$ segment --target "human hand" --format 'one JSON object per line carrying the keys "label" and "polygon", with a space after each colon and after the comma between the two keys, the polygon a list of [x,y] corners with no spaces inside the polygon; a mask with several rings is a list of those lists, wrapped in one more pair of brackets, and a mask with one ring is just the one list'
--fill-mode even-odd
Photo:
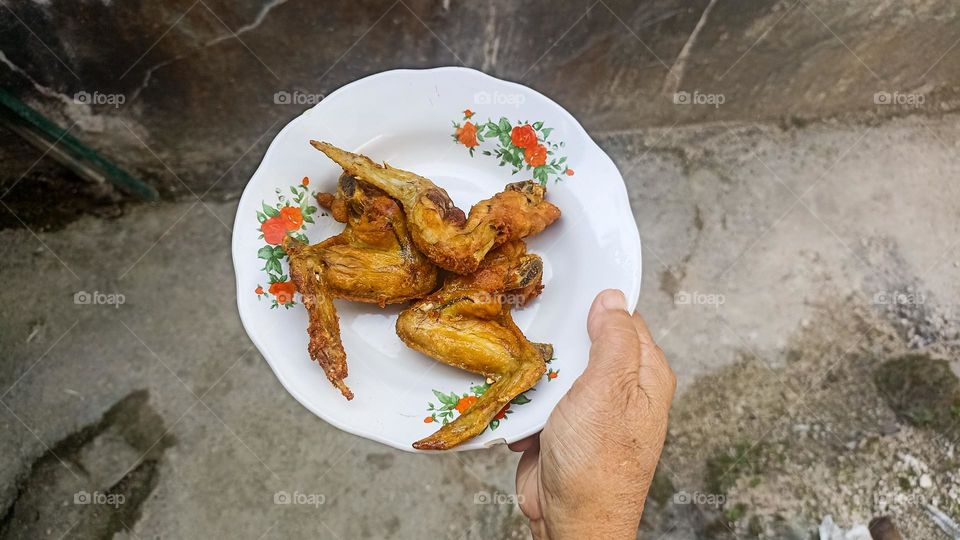
{"label": "human hand", "polygon": [[662,449],[667,429],[668,413],[676,385],[675,376],[639,314],[628,315],[623,292],[606,289],[598,295],[590,309],[587,325],[592,344],[588,366],[555,408],[541,433],[510,445],[511,449],[523,452],[517,470],[517,489],[521,510],[530,520],[535,539],[635,538],[644,504]]}

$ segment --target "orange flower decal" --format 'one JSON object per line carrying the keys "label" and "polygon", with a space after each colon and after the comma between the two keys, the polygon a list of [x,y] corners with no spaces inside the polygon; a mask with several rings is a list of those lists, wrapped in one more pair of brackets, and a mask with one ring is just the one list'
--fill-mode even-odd
{"label": "orange flower decal", "polygon": [[272,203],[263,200],[256,214],[264,244],[258,248],[256,255],[264,264],[262,269],[266,275],[267,291],[258,282],[255,292],[260,300],[267,294],[271,310],[280,307],[289,308],[294,305],[294,287],[285,273],[287,258],[285,251],[280,247],[287,236],[307,244],[308,238],[303,232],[307,225],[315,223],[315,215],[318,209],[308,187],[310,180],[306,175],[290,186],[288,191],[276,189],[277,201]]}
{"label": "orange flower decal", "polygon": [[538,141],[536,132],[532,126],[528,124],[514,126],[511,131],[511,142],[516,146],[520,148],[526,149],[537,144]]}
{"label": "orange flower decal", "polygon": [[261,224],[261,231],[264,235],[264,239],[268,244],[275,245],[279,245],[283,240],[286,235],[288,228],[285,219],[278,215],[268,219]]}
{"label": "orange flower decal", "polygon": [[473,148],[479,145],[477,138],[477,128],[473,123],[468,121],[461,127],[457,128],[455,133],[458,141],[465,146],[469,148]]}
{"label": "orange flower decal", "polygon": [[459,400],[455,407],[460,414],[464,414],[466,410],[470,408],[478,399],[476,396],[466,396]]}
{"label": "orange flower decal", "polygon": [[549,380],[556,379],[558,375],[558,371],[552,370],[552,369],[547,373],[547,377]]}
{"label": "orange flower decal", "polygon": [[[549,179],[559,182],[565,177],[573,176],[574,171],[568,167],[567,157],[562,155],[565,142],[550,138],[555,128],[545,126],[542,120],[530,122],[524,121],[515,123],[506,117],[492,118],[482,121],[471,109],[464,109],[463,125],[457,121],[453,121],[454,132],[451,137],[455,144],[461,144],[468,148],[470,157],[475,157],[475,151],[479,149],[481,154],[499,160],[499,166],[511,166],[513,175],[525,171],[531,171],[532,178],[545,187]],[[478,117],[477,122],[467,120]]]}
{"label": "orange flower decal", "polygon": [[293,298],[295,291],[295,285],[290,281],[283,282],[278,282],[272,283],[269,287],[269,292],[276,297],[277,302],[280,304],[287,304],[293,302]]}
{"label": "orange flower decal", "polygon": [[530,166],[535,168],[543,165],[546,163],[547,153],[546,147],[538,143],[537,145],[528,147],[524,150],[524,159]]}
{"label": "orange flower decal", "polygon": [[280,211],[280,216],[283,220],[286,230],[293,231],[300,229],[304,221],[300,207],[290,206],[285,206]]}
{"label": "orange flower decal", "polygon": [[[454,420],[456,416],[466,414],[490,388],[492,383],[484,382],[470,387],[470,394],[461,394],[454,392],[446,393],[434,389],[433,394],[439,400],[439,404],[428,402],[427,412],[431,415],[423,419],[425,423],[441,422],[445,425]],[[501,409],[489,423],[487,427],[491,430],[496,430],[504,419],[508,418],[508,414],[512,411],[511,407],[515,405],[524,405],[532,401],[524,392],[515,397]],[[555,378],[557,371],[550,369],[553,374],[550,378]]]}

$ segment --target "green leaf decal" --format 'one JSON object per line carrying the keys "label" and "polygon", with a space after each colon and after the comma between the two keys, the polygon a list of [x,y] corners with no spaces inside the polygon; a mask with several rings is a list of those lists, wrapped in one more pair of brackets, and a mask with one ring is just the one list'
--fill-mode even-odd
{"label": "green leaf decal", "polygon": [[264,203],[262,203],[262,207],[265,214],[270,217],[275,217],[279,215],[279,211],[275,208],[267,205]]}
{"label": "green leaf decal", "polygon": [[510,403],[516,405],[522,405],[530,402],[531,400],[524,394],[520,394],[512,400],[511,401]]}
{"label": "green leaf decal", "polygon": [[442,403],[450,405],[456,405],[456,400],[451,403],[450,397],[445,394],[436,390],[432,390],[437,399]]}

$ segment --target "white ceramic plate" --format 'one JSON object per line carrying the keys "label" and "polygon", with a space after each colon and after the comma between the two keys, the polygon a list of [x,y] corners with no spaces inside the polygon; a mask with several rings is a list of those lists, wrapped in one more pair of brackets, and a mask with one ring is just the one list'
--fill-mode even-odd
{"label": "white ceramic plate", "polygon": [[[514,312],[518,325],[531,341],[553,343],[556,353],[543,380],[525,395],[529,402],[511,405],[508,414],[458,450],[479,449],[498,442],[512,442],[541,430],[551,410],[586,366],[590,343],[584,325],[593,296],[605,288],[623,289],[633,310],[639,297],[641,269],[640,241],[622,177],[609,157],[593,142],[578,122],[559,105],[529,88],[462,67],[425,70],[394,70],[370,76],[342,87],[289,123],[275,138],[241,197],[232,242],[239,310],[244,327],[285,388],[309,410],[340,429],[410,452],[412,443],[438,429],[443,419],[456,417],[455,400],[473,393],[472,387],[484,383],[479,376],[449,367],[405,347],[393,330],[400,307],[380,309],[376,306],[336,301],[349,368],[348,384],[357,397],[349,403],[327,380],[321,368],[307,354],[307,315],[300,302],[285,307],[286,262],[266,240],[275,240],[276,231],[264,236],[262,229],[276,229],[282,222],[315,243],[341,231],[343,226],[317,210],[300,226],[296,214],[308,214],[316,191],[333,191],[341,169],[307,143],[315,138],[425,176],[447,190],[462,210],[502,190],[506,183],[539,176],[547,181],[549,199],[562,210],[562,219],[528,241],[529,249],[544,258],[544,293],[527,307]],[[486,125],[489,120],[508,129],[526,121],[537,127],[538,142],[552,149],[547,165],[511,174],[514,168],[490,154],[504,143]],[[463,127],[467,122],[480,127],[481,138],[473,152],[456,138],[456,124]],[[285,206],[292,207],[268,224],[260,223]],[[468,127],[462,140],[472,143]]]}

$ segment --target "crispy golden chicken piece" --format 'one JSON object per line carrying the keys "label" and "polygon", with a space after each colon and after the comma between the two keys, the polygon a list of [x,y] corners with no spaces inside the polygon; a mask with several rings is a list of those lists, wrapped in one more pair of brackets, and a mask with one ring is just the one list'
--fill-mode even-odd
{"label": "crispy golden chicken piece", "polygon": [[353,394],[344,381],[348,374],[345,352],[341,341],[338,317],[330,294],[325,283],[323,268],[316,258],[303,253],[311,247],[288,237],[284,244],[285,251],[289,254],[291,279],[302,296],[303,303],[308,312],[309,320],[307,332],[309,336],[308,351],[310,358],[318,362],[333,385],[349,400],[353,399]]}
{"label": "crispy golden chicken piece", "polygon": [[395,304],[422,297],[436,289],[438,282],[438,269],[416,247],[411,238],[403,212],[397,202],[378,189],[355,179],[344,173],[339,180],[337,194],[318,194],[318,203],[330,210],[332,217],[348,225],[342,233],[322,243],[323,247],[314,253],[323,261],[328,286],[335,297],[359,302],[376,303],[382,307],[386,304]]}
{"label": "crispy golden chicken piece", "polygon": [[490,252],[473,275],[449,277],[440,290],[401,312],[397,322],[397,333],[408,346],[446,364],[479,374],[494,381],[484,394],[460,416],[430,436],[412,444],[417,449],[442,450],[451,448],[481,433],[498,412],[517,396],[535,385],[547,369],[545,361],[552,357],[552,345],[531,343],[521,332],[512,319],[511,307],[524,305],[541,291],[543,263],[537,255],[527,254],[524,241],[511,241]]}
{"label": "crispy golden chicken piece", "polygon": [[319,194],[317,202],[330,210],[334,218],[347,224],[343,232],[316,245],[308,245],[291,237],[285,238],[283,246],[289,257],[291,278],[301,295],[309,316],[309,353],[323,368],[327,376],[348,400],[354,397],[344,381],[348,373],[345,353],[341,342],[338,318],[332,300],[338,298],[380,305],[399,303],[427,295],[437,287],[438,269],[416,249],[410,237],[402,211],[397,203],[377,188],[359,182],[345,173],[339,180],[337,194]]}
{"label": "crispy golden chicken piece", "polygon": [[433,262],[443,268],[459,274],[468,274],[475,271],[489,251],[499,245],[538,233],[560,217],[560,209],[545,200],[546,188],[533,181],[520,182],[507,185],[505,191],[474,205],[468,217],[452,201],[446,191],[424,177],[386,165],[378,165],[365,156],[345,151],[325,142],[311,141],[312,145],[325,154],[351,175],[382,190],[402,204],[412,237],[420,250]]}

